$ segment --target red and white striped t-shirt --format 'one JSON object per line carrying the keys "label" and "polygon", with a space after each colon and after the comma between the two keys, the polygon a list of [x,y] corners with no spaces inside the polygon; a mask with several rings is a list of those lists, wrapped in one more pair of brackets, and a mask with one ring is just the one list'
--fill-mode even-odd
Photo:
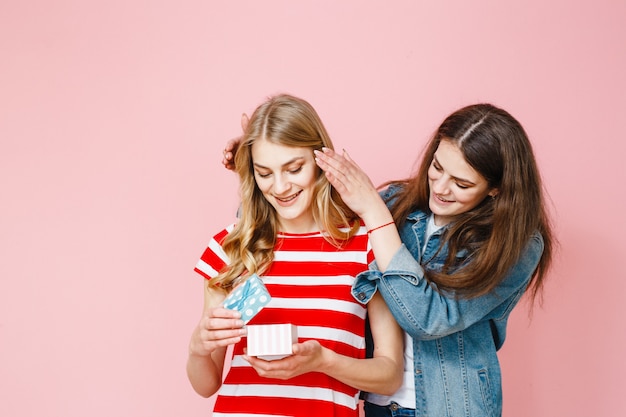
{"label": "red and white striped t-shirt", "polygon": [[[364,324],[366,313],[365,307],[354,300],[350,291],[355,275],[366,269],[373,256],[365,227],[361,226],[357,235],[338,249],[325,240],[320,233],[300,234],[278,234],[274,260],[268,272],[261,277],[273,299],[248,324],[271,324],[290,323],[297,326],[299,343],[314,338],[324,346],[341,354],[357,358],[365,358]],[[263,378],[241,357],[246,343],[245,338],[234,346],[231,367],[217,395],[213,416],[322,416],[353,417],[358,416],[358,391],[322,373],[312,372],[287,380]],[[233,224],[213,238],[194,269],[209,280],[229,261],[221,248],[221,243],[232,229]]]}

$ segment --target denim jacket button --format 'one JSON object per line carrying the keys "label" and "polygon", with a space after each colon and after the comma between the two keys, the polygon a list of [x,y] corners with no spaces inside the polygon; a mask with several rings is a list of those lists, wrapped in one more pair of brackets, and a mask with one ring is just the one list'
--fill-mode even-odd
{"label": "denim jacket button", "polygon": [[357,298],[362,301],[363,300],[366,298],[366,294],[364,292],[360,292],[357,294]]}

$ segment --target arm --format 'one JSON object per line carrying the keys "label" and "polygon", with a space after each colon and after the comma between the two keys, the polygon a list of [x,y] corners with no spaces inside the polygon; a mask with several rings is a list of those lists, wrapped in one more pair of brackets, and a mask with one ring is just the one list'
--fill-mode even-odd
{"label": "arm", "polygon": [[[366,300],[378,289],[401,327],[415,339],[430,339],[442,337],[467,328],[491,314],[497,319],[500,311],[507,314],[519,299],[536,268],[543,250],[543,241],[537,233],[530,241],[519,261],[496,290],[484,296],[468,300],[458,299],[451,295],[445,295],[435,290],[424,278],[424,271],[414,255],[403,245],[395,224],[371,231],[370,238],[376,260],[374,270],[362,273],[357,278],[353,292],[357,299]],[[366,175],[346,153],[341,155],[325,148],[322,152],[316,151],[316,161],[349,207],[362,218],[369,230],[390,221],[391,216],[384,202]]]}
{"label": "arm", "polygon": [[355,294],[369,295],[377,289],[382,295],[401,327],[415,339],[436,339],[465,329],[486,318],[495,320],[504,319],[519,300],[535,270],[543,251],[543,240],[537,232],[530,240],[520,259],[498,287],[489,294],[470,299],[462,299],[436,291],[424,278],[423,269],[403,245],[391,261],[387,270],[383,272],[374,269],[360,274],[357,278],[354,289]]}
{"label": "arm", "polygon": [[187,373],[189,381],[196,392],[205,398],[214,394],[221,386],[223,369],[226,351],[229,345],[239,342],[245,333],[239,312],[222,308],[220,303],[224,300],[224,295],[208,288],[205,282],[204,297],[204,305],[202,317],[192,334],[189,346],[189,355],[187,363]]}
{"label": "arm", "polygon": [[319,167],[325,171],[326,176],[331,184],[339,193],[344,201],[364,222],[366,226],[371,232],[369,237],[379,270],[384,271],[394,255],[402,245],[401,239],[390,212],[382,198],[369,178],[365,173],[348,155],[345,150],[341,156],[329,148],[324,148],[323,152],[315,151],[316,161]]}
{"label": "arm", "polygon": [[321,372],[357,389],[387,395],[393,394],[401,386],[403,375],[403,333],[395,321],[388,308],[380,296],[376,294],[367,306],[375,349],[372,358],[360,359],[344,356],[322,346],[316,341],[312,340],[293,345],[293,355],[277,361],[266,361],[254,357],[244,356],[262,377],[288,379],[309,372]]}

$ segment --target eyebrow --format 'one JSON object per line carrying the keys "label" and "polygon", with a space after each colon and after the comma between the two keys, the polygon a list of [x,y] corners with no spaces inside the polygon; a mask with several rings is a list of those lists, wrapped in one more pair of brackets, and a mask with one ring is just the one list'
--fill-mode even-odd
{"label": "eyebrow", "polygon": [[[296,157],[281,165],[282,168],[301,161],[306,162],[306,159],[303,157]],[[257,163],[253,162],[253,166],[257,168],[267,169],[271,169],[270,168]]]}
{"label": "eyebrow", "polygon": [[[472,181],[462,178],[454,176],[451,175],[452,178],[457,181],[471,185],[475,186],[477,184]],[[433,157],[433,161],[434,161],[440,166],[443,168],[442,165],[438,160],[436,156],[436,154],[434,154]]]}

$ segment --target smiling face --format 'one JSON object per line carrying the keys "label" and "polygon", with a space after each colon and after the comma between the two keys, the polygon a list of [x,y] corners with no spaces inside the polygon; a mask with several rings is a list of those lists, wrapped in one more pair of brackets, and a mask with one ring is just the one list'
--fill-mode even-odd
{"label": "smiling face", "polygon": [[307,233],[317,231],[318,229],[314,220],[311,207],[315,191],[315,185],[319,170],[315,163],[312,150],[305,147],[294,147],[277,144],[264,139],[259,139],[251,146],[251,153],[255,180],[258,187],[267,201],[275,208],[279,225],[279,230],[290,233]]}
{"label": "smiling face", "polygon": [[482,202],[488,196],[493,196],[497,195],[497,189],[488,187],[488,181],[468,164],[459,148],[448,140],[442,139],[435,153],[428,170],[428,180],[430,192],[429,199],[429,207],[435,217],[435,224],[442,225],[449,223],[456,216],[472,209]]}

